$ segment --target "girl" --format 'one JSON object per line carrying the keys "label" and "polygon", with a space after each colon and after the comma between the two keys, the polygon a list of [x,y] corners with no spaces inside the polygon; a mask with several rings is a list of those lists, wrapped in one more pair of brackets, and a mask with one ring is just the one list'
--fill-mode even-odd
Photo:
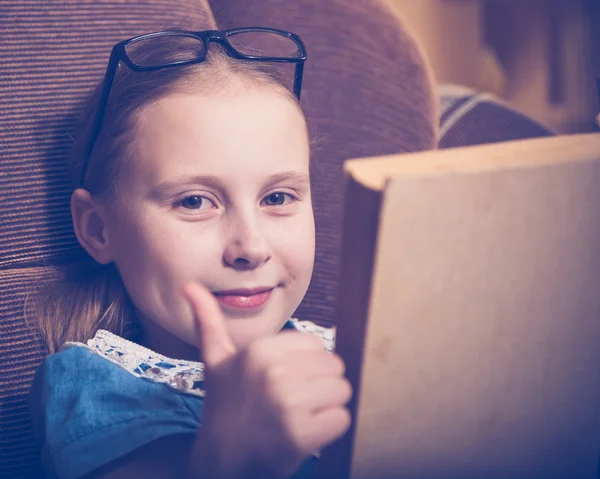
{"label": "girl", "polygon": [[[103,86],[86,117],[74,151],[73,172],[79,186],[72,194],[71,209],[76,236],[95,264],[85,264],[39,298],[37,311],[50,353],[37,372],[30,398],[31,414],[43,443],[43,462],[49,477],[122,477],[285,478],[309,473],[315,452],[341,436],[351,423],[346,406],[351,394],[341,359],[332,353],[332,332],[303,321],[288,320],[307,290],[314,261],[314,233],[306,120],[298,103],[304,54],[302,40],[290,33],[266,29],[245,29],[225,32],[159,32],[122,42],[114,47]],[[296,64],[295,97],[259,61],[288,61]],[[257,45],[271,55],[261,57]]]}

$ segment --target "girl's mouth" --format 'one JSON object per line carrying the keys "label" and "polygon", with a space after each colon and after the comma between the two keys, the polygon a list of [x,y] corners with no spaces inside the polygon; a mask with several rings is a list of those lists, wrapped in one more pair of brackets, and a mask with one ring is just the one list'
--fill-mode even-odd
{"label": "girl's mouth", "polygon": [[243,290],[227,291],[214,293],[217,300],[223,305],[231,308],[240,309],[255,309],[264,305],[269,299],[274,288],[258,288],[250,290]]}

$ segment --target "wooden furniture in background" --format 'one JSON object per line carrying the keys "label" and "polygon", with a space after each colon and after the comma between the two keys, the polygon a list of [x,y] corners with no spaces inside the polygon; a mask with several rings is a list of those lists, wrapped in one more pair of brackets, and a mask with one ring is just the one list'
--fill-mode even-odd
{"label": "wooden furniture in background", "polygon": [[560,132],[584,132],[594,130],[598,104],[594,77],[600,73],[600,26],[599,1],[592,0],[387,0],[404,16],[420,38],[439,82],[461,84],[496,94],[523,113]]}

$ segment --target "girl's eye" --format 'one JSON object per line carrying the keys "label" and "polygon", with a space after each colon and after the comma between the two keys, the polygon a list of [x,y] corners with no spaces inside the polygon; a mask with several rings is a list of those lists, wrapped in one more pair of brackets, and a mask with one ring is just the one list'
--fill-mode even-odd
{"label": "girl's eye", "polygon": [[204,208],[209,207],[213,204],[208,198],[198,195],[190,195],[178,201],[178,205],[186,209],[193,210],[206,209]]}
{"label": "girl's eye", "polygon": [[281,192],[276,192],[269,195],[263,199],[265,205],[270,206],[282,206],[288,203],[294,199],[290,194]]}

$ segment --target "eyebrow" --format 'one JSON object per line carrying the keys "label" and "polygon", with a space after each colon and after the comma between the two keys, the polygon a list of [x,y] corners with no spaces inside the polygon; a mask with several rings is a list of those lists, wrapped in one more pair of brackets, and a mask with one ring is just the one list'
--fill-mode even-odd
{"label": "eyebrow", "polygon": [[163,182],[153,189],[153,195],[161,196],[170,190],[179,187],[186,185],[201,184],[217,189],[224,189],[224,184],[217,176],[203,175],[185,175],[176,179]]}
{"label": "eyebrow", "polygon": [[301,183],[299,184],[308,185],[310,182],[308,174],[295,171],[289,171],[287,172],[277,173],[270,176],[265,183],[265,187],[270,187],[275,185],[279,183],[288,182]]}
{"label": "eyebrow", "polygon": [[[225,186],[222,180],[216,176],[208,175],[186,175],[174,180],[163,182],[153,189],[153,195],[161,196],[172,189],[186,185],[202,184],[215,189],[224,190]],[[289,171],[274,174],[268,177],[264,184],[263,188],[269,188],[277,184],[285,182],[290,182],[299,183],[303,186],[307,186],[310,182],[308,174],[295,171]]]}

